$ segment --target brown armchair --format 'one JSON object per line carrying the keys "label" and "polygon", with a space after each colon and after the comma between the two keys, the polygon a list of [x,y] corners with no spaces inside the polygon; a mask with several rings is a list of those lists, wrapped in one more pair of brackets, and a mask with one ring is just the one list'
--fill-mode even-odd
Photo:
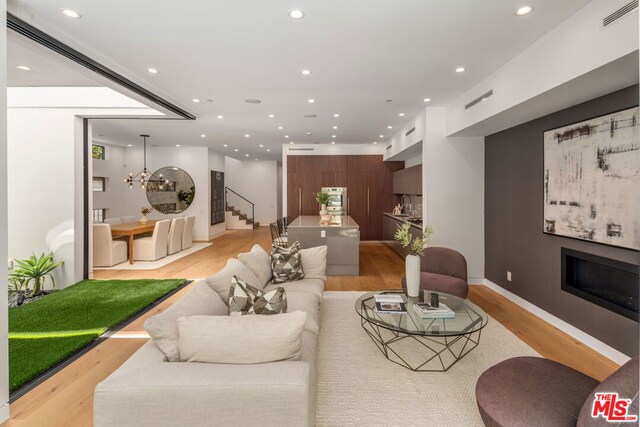
{"label": "brown armchair", "polygon": [[[467,271],[467,265],[466,260],[463,255],[452,249],[440,247],[429,247],[424,250],[424,254],[421,258],[420,289],[445,293],[463,298],[466,298],[468,294]],[[402,277],[402,287],[406,292],[406,277]]]}

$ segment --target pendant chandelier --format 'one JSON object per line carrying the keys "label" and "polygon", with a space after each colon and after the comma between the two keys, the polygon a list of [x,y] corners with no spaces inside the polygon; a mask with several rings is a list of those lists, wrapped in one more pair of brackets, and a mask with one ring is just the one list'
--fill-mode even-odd
{"label": "pendant chandelier", "polygon": [[128,177],[124,179],[124,182],[128,184],[129,188],[133,188],[133,183],[140,183],[140,188],[144,189],[151,183],[157,184],[158,190],[163,190],[164,186],[170,182],[163,178],[163,174],[161,174],[156,177],[147,169],[146,158],[146,141],[149,135],[144,134],[139,135],[143,138],[143,147],[144,159],[143,170],[136,174],[129,173]]}

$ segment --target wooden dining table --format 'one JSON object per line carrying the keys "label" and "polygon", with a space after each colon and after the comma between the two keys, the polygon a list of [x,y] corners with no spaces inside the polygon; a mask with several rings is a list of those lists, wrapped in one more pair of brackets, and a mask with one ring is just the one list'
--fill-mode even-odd
{"label": "wooden dining table", "polygon": [[151,232],[153,232],[157,220],[150,220],[145,223],[138,222],[119,224],[112,224],[111,227],[112,236],[129,236],[129,260],[130,264],[134,264],[134,236]]}

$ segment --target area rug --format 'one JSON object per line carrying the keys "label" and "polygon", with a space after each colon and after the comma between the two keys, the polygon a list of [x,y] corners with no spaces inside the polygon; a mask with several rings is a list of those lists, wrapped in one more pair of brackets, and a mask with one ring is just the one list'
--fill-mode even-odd
{"label": "area rug", "polygon": [[154,270],[165,266],[177,260],[206,248],[212,245],[212,243],[204,242],[200,243],[194,243],[192,247],[156,261],[136,261],[132,265],[128,261],[111,267],[94,267],[94,270]]}
{"label": "area rug", "polygon": [[319,339],[317,401],[316,421],[318,426],[483,426],[476,404],[475,395],[476,380],[485,370],[503,360],[518,356],[540,356],[535,351],[491,317],[482,333],[480,344],[446,372],[413,372],[386,359],[361,327],[360,318],[354,310],[354,302],[363,292],[325,292],[321,310],[321,325]]}

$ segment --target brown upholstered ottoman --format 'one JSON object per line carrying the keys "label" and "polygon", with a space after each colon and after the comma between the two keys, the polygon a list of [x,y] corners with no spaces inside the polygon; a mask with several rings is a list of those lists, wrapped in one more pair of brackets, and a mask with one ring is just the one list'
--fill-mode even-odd
{"label": "brown upholstered ottoman", "polygon": [[479,378],[476,385],[476,400],[483,421],[487,427],[545,426],[543,427],[570,426],[575,427],[581,410],[586,400],[599,383],[598,381],[562,364],[547,359],[535,357],[516,357],[499,363],[485,371]]}

